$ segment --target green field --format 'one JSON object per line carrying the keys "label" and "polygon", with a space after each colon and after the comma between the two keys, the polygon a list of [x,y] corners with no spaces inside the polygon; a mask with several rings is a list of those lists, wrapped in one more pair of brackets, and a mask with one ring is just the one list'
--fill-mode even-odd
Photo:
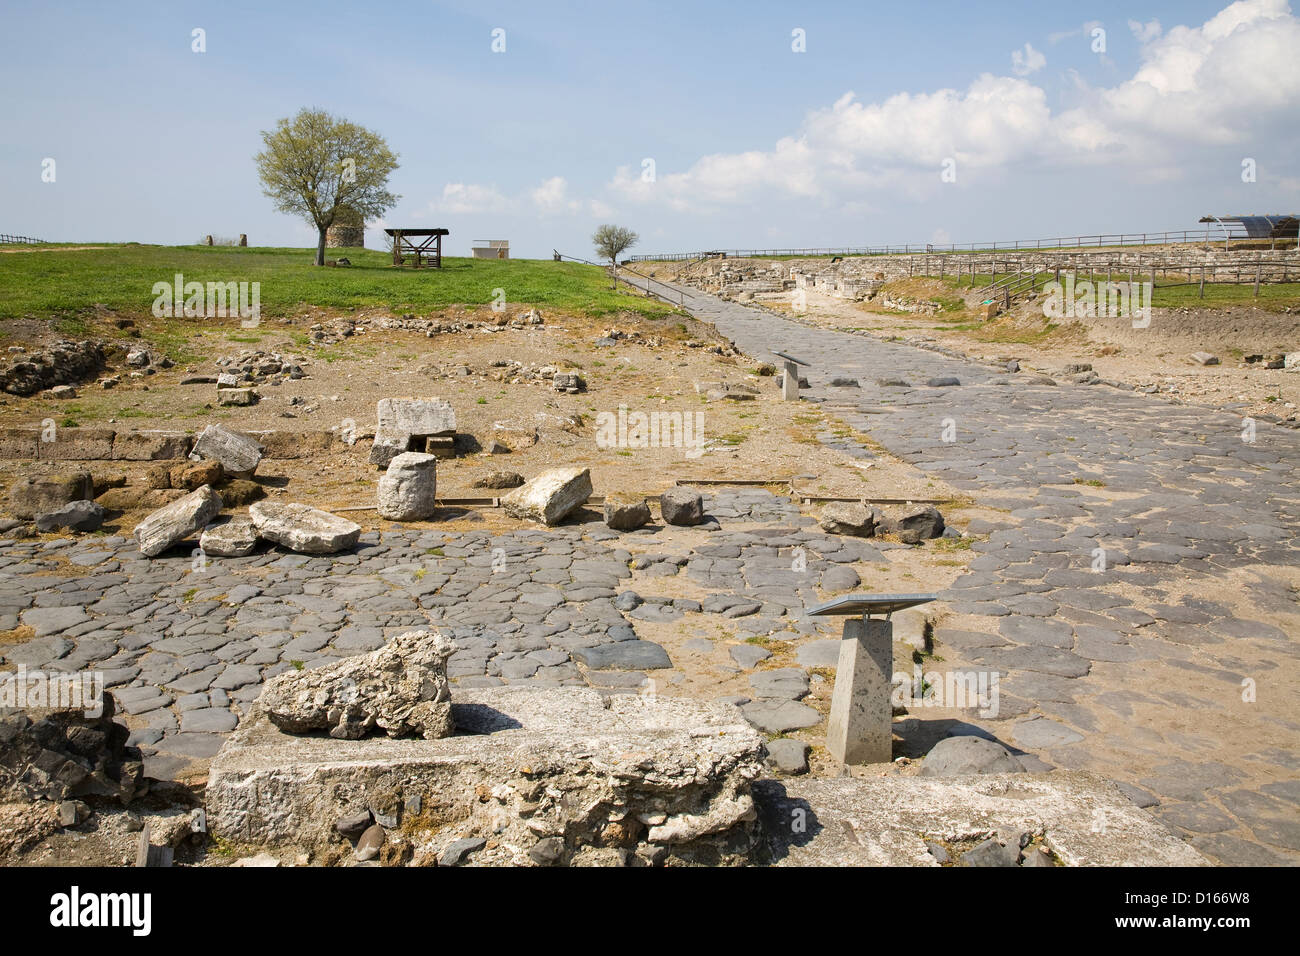
{"label": "green field", "polygon": [[0,252],[0,319],[22,317],[71,319],[98,304],[125,313],[150,313],[155,297],[152,288],[157,281],[171,283],[178,272],[186,282],[259,282],[261,314],[270,317],[290,315],[305,306],[345,309],[387,307],[396,312],[426,312],[456,305],[490,306],[501,289],[508,309],[534,306],[597,316],[627,311],[658,317],[672,313],[673,307],[624,289],[611,290],[608,275],[600,267],[546,260],[488,260],[444,257],[442,270],[394,268],[387,252],[359,249],[330,249],[328,258],[347,257],[353,265],[346,268],[314,267],[314,250],[291,248],[126,245],[92,249]]}

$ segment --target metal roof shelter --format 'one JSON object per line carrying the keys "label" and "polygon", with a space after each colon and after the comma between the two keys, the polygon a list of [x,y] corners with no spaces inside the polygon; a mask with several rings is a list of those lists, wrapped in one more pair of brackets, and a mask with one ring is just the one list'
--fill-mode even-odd
{"label": "metal roof shelter", "polygon": [[[444,228],[426,229],[386,228],[384,232],[393,238],[393,264],[400,267],[404,262],[404,254],[414,255],[414,268],[420,268],[422,259],[430,260],[434,268],[441,268],[441,238],[449,234],[449,230]],[[419,244],[412,242],[410,238],[423,238]]]}
{"label": "metal roof shelter", "polygon": [[1208,215],[1201,217],[1200,222],[1205,223],[1215,222],[1221,225],[1228,223],[1237,223],[1245,232],[1247,238],[1258,239],[1296,238],[1300,230],[1300,214],[1269,214],[1265,215],[1253,214],[1251,215]]}

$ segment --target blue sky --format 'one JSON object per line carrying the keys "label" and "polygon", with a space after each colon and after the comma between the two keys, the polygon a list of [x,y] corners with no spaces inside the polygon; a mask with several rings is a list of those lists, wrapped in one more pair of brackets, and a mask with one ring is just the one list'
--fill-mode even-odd
{"label": "blue sky", "polygon": [[[380,132],[401,158],[391,186],[402,198],[385,223],[448,227],[448,252],[465,255],[472,238],[507,238],[516,256],[591,255],[589,236],[599,222],[616,221],[640,232],[639,253],[724,247],[966,241],[1192,227],[1202,213],[1291,212],[1300,207],[1300,23],[1283,0],[1224,2],[716,4],[262,2],[23,3],[2,0],[0,49],[9,79],[0,110],[0,231],[62,241],[194,242],[205,234],[247,234],[255,245],[311,245],[310,227],[282,214],[261,194],[253,164],[260,132],[304,106],[321,107]],[[206,52],[191,51],[193,29],[205,30]],[[505,53],[491,51],[495,28],[505,30]],[[40,178],[45,158],[55,159],[55,182]],[[1244,160],[1254,160],[1255,182],[1242,182]],[[806,52],[792,50],[794,30],[804,30]]]}

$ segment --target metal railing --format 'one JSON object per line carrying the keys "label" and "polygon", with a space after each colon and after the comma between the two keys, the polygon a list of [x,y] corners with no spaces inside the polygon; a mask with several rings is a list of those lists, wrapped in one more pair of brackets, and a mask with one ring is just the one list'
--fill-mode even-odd
{"label": "metal railing", "polygon": [[1210,243],[1240,241],[1251,239],[1242,227],[1217,224],[1202,229],[1155,232],[1108,234],[970,243],[925,243],[893,245],[819,248],[728,249],[677,253],[633,255],[626,261],[676,261],[717,257],[756,258],[773,257],[804,257],[936,254],[1031,250],[1101,248],[1112,246],[1155,245],[1178,243]]}
{"label": "metal railing", "polygon": [[[615,279],[626,282],[630,286],[681,308],[685,308],[685,300],[694,298],[680,288],[676,288],[650,276],[622,265],[621,272],[637,276],[646,282],[644,288],[626,279],[621,274],[615,273]],[[553,250],[553,256],[556,261],[571,261],[595,266],[609,270],[608,264],[594,262],[579,257],[575,257]],[[666,291],[661,292],[651,287],[651,283],[662,287]]]}

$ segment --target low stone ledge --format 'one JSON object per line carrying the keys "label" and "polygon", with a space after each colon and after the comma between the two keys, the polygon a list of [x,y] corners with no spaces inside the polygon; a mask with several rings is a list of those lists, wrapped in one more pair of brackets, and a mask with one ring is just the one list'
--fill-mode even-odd
{"label": "low stone ledge", "polygon": [[973,847],[993,832],[1034,834],[1065,866],[1206,866],[1208,861],[1155,818],[1129,801],[1110,780],[1088,772],[1059,770],[1043,774],[1003,774],[940,778],[931,777],[813,778],[756,781],[753,790],[768,839],[771,862],[783,866],[936,866],[940,864],[927,848],[927,840]]}
{"label": "low stone ledge", "polygon": [[187,457],[193,442],[193,437],[181,432],[157,430],[144,431],[118,431],[114,440],[112,453],[114,460],[133,461],[179,460]]}
{"label": "low stone ledge", "polygon": [[[153,461],[186,459],[192,448],[195,436],[184,432],[164,430],[117,430],[110,428],[56,427],[51,430],[52,440],[44,440],[45,431],[39,427],[16,427],[0,428],[0,460],[114,461]],[[249,431],[230,429],[253,438],[265,448],[263,458],[284,460],[309,458],[335,449],[342,440],[332,431],[295,431],[279,430]]]}
{"label": "low stone ledge", "polygon": [[55,428],[51,440],[46,440],[43,434],[37,442],[37,459],[42,460],[77,461],[111,460],[116,431],[109,428]]}
{"label": "low stone ledge", "polygon": [[418,856],[456,838],[489,837],[495,846],[476,855],[475,863],[525,865],[566,862],[592,846],[620,853],[668,852],[709,862],[741,862],[756,842],[755,813],[748,786],[762,772],[763,738],[729,705],[675,698],[630,695],[607,698],[590,689],[504,687],[455,691],[452,712],[461,735],[434,740],[388,739],[345,740],[283,734],[256,705],[211,764],[206,800],[211,832],[232,843],[251,846],[293,845],[318,850],[348,851],[333,825],[350,814],[394,806],[409,808],[394,815],[392,839],[408,839]]}
{"label": "low stone ledge", "polygon": [[262,431],[240,431],[259,442],[264,448],[263,459],[281,460],[309,458],[316,454],[330,451],[341,441],[336,434],[330,431],[311,431],[266,430]]}

